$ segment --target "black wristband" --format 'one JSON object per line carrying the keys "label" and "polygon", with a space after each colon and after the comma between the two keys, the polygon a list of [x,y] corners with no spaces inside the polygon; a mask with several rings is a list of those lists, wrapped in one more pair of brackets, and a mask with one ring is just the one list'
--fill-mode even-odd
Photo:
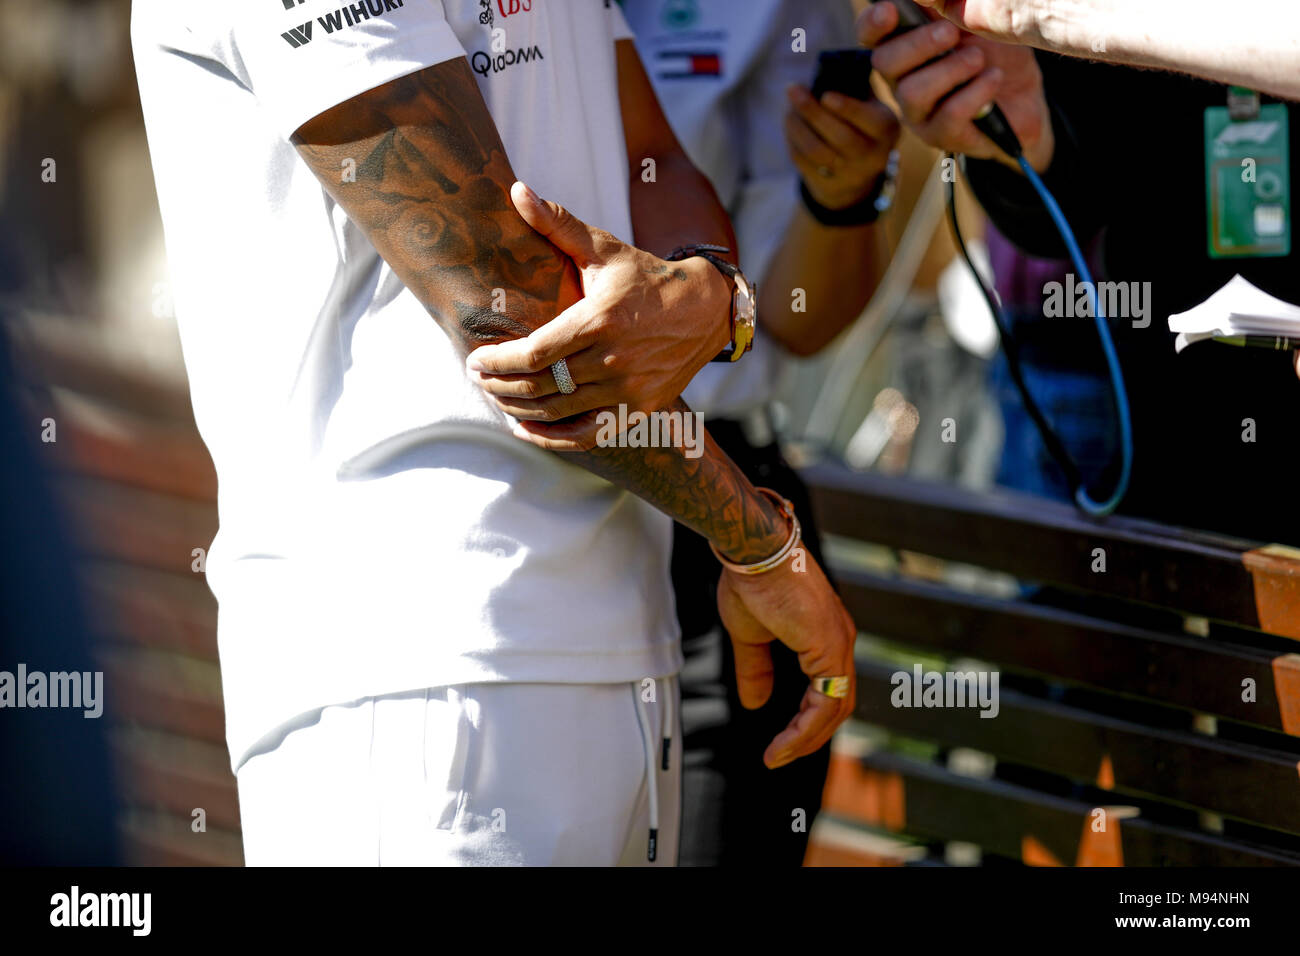
{"label": "black wristband", "polygon": [[834,227],[844,227],[864,225],[876,222],[882,211],[876,205],[884,190],[887,179],[886,175],[882,173],[871,193],[863,199],[851,206],[841,209],[830,209],[819,204],[812,196],[804,182],[800,179],[800,195],[806,209],[813,218],[823,225]]}

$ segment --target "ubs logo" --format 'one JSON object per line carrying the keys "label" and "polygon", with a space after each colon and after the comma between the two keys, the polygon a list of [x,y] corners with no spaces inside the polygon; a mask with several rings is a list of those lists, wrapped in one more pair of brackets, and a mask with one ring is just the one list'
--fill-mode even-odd
{"label": "ubs logo", "polygon": [[531,12],[534,0],[496,0],[497,7],[502,18],[508,17],[514,14]]}

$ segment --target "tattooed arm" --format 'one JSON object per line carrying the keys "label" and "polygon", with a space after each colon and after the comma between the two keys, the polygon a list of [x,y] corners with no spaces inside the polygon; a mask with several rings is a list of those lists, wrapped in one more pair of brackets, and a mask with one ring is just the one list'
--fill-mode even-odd
{"label": "tattooed arm", "polygon": [[[639,291],[640,311],[650,320],[686,301],[686,296],[726,296],[726,286],[710,264],[697,259],[671,265],[586,226],[560,208],[533,198],[516,179],[494,124],[464,58],[446,62],[376,88],[318,116],[298,129],[293,140],[305,162],[450,338],[466,351],[481,344],[515,339],[540,328],[582,296],[577,266],[530,226],[530,221],[601,258],[600,284],[632,286]],[[777,551],[788,533],[782,518],[710,439],[700,457],[689,459],[683,447],[651,449],[604,448],[571,455],[567,458],[644,499],[715,543],[732,560],[752,563]],[[775,638],[796,649],[809,676],[852,675],[853,625],[819,569],[809,556],[801,574],[788,562],[776,572],[727,583],[719,598],[738,648],[737,663],[745,703],[757,707],[771,692],[771,665],[766,646]],[[781,765],[818,748],[852,709],[852,697],[836,700],[811,692],[800,712],[769,749],[768,764]],[[342,183],[338,172],[349,157],[357,161],[355,182]],[[495,289],[504,290],[504,310],[492,310]]]}
{"label": "tattooed arm", "polygon": [[[293,136],[300,155],[397,274],[465,353],[477,346],[527,336],[583,297],[577,268],[517,213],[509,191],[515,177],[497,132],[466,62],[457,59],[434,66],[363,94],[309,121]],[[648,449],[601,448],[570,456],[572,461],[629,490],[706,536],[737,561],[755,561],[778,550],[787,532],[781,517],[712,443],[698,459],[687,459],[684,448]],[[645,289],[643,308],[656,311],[695,293],[714,270],[707,262],[665,263],[600,233],[596,241],[626,248],[627,259],[605,269],[605,284],[639,282]],[[556,206],[539,207],[530,213],[561,218],[560,230],[580,225]],[[342,182],[338,172],[347,158],[356,159],[356,182]],[[504,292],[504,310],[493,310],[494,289]]]}
{"label": "tattooed arm", "polygon": [[[627,325],[603,344],[606,360],[614,348],[626,371],[620,376],[591,362],[590,340],[583,336],[593,315],[643,305],[627,293],[636,287],[600,275],[607,262],[589,257],[564,240],[585,240],[586,228],[552,230],[543,222],[528,219],[566,254],[579,260],[588,301],[529,338],[480,348],[471,357],[471,368],[483,373],[478,382],[503,410],[527,423],[520,437],[551,449],[591,448],[596,432],[592,416],[550,425],[555,419],[618,404],[646,412],[660,409],[677,397],[699,370],[730,342],[731,284],[697,258],[671,268],[654,257],[668,255],[680,246],[708,244],[729,249],[719,257],[738,263],[736,238],[728,215],[709,180],[695,167],[674,135],[631,39],[615,43],[619,99],[628,168],[630,213],[635,247],[655,255],[639,254],[649,275],[671,275],[688,285],[676,287],[659,308],[643,309],[636,323]],[[569,396],[559,395],[549,366],[564,357],[580,392]]]}

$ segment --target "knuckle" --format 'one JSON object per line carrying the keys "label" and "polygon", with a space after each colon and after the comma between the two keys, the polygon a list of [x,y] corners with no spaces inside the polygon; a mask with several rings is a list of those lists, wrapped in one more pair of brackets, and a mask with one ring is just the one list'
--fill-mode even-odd
{"label": "knuckle", "polygon": [[924,118],[920,95],[920,81],[914,77],[908,77],[899,83],[896,89],[896,95],[903,118],[907,122],[915,124],[921,122]]}
{"label": "knuckle", "polygon": [[631,320],[631,314],[628,308],[621,302],[615,302],[603,310],[598,322],[599,334],[603,335],[619,333],[629,325]]}
{"label": "knuckle", "polygon": [[[878,47],[873,52],[872,66],[883,79],[892,85],[897,84],[899,77],[897,69],[897,60],[896,49],[892,48]],[[879,44],[879,37],[875,42]]]}
{"label": "knuckle", "polygon": [[553,203],[556,224],[562,227],[567,227],[573,222],[575,217],[569,211],[566,207],[558,203]]}

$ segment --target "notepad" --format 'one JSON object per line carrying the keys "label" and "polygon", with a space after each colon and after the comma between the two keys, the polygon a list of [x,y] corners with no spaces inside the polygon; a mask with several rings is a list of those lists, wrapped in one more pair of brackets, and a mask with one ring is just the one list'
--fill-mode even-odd
{"label": "notepad", "polygon": [[1300,347],[1300,305],[1285,302],[1261,290],[1238,274],[1204,302],[1187,311],[1170,316],[1168,322],[1170,331],[1177,333],[1175,347],[1179,353],[1189,345],[1209,339],[1235,345],[1254,345],[1268,348],[1289,349]]}

